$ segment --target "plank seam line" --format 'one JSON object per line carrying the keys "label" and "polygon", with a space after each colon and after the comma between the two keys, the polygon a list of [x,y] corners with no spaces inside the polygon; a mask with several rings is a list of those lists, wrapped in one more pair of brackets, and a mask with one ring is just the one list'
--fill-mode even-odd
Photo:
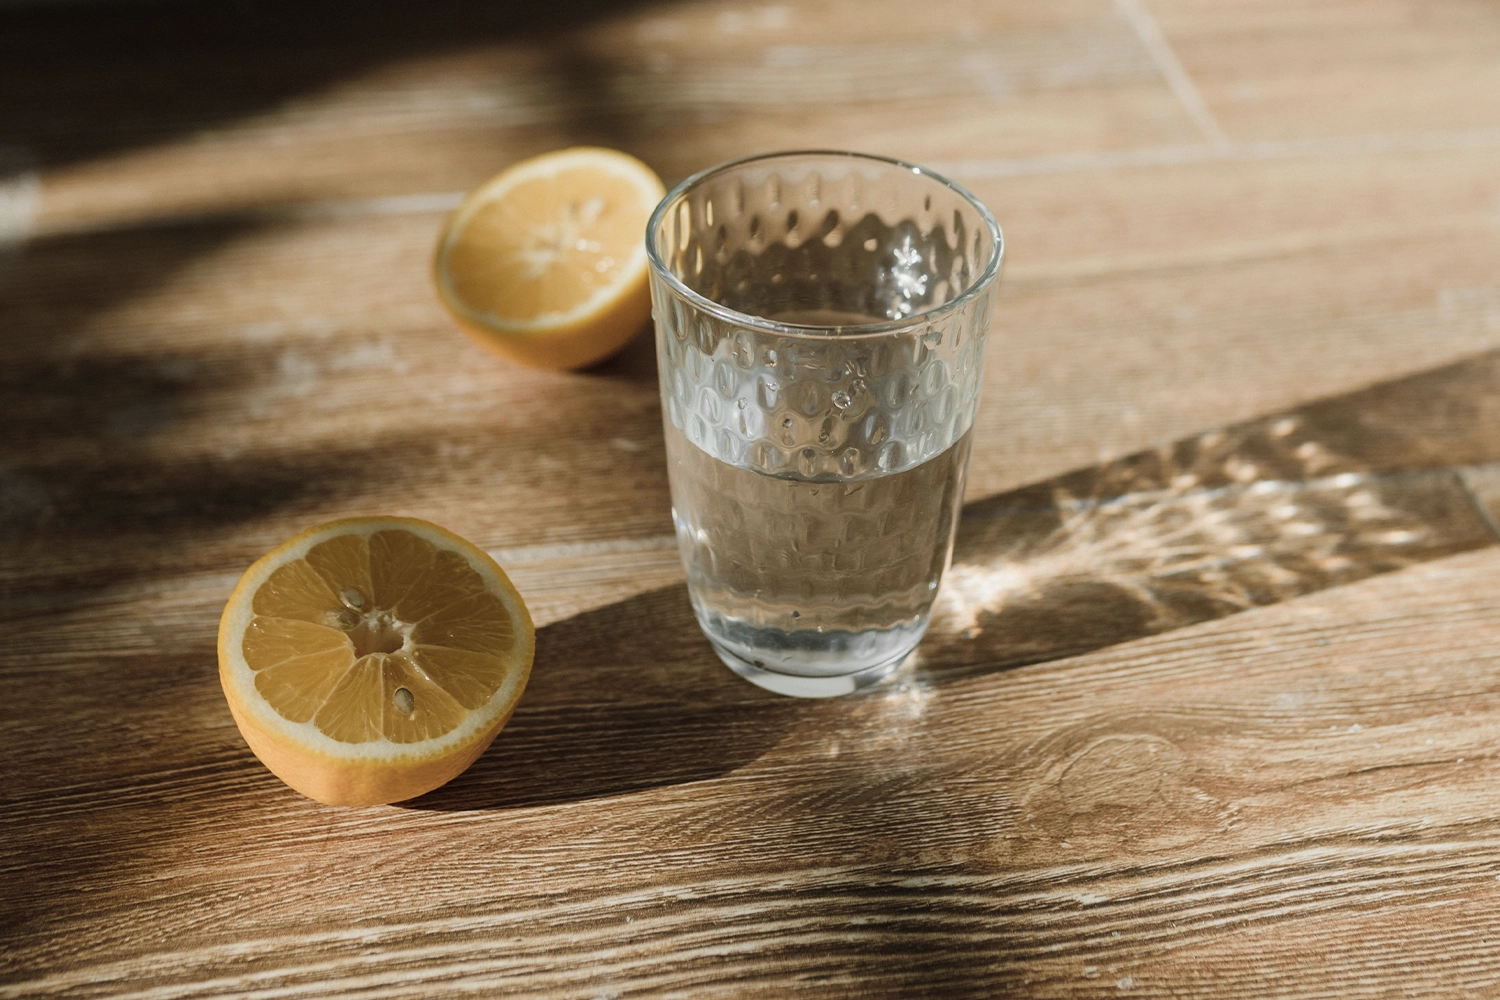
{"label": "plank seam line", "polygon": [[987,179],[1053,174],[1106,171],[1116,169],[1185,166],[1224,161],[1257,162],[1324,156],[1347,156],[1493,149],[1500,145],[1500,129],[1487,127],[1474,129],[1428,130],[1404,133],[1378,133],[1282,140],[1230,141],[1221,146],[1175,145],[1110,151],[1066,153],[1007,159],[934,162],[932,168],[948,175]]}
{"label": "plank seam line", "polygon": [[1455,471],[1455,476],[1460,490],[1467,499],[1480,519],[1498,542],[1500,542],[1500,527],[1488,507],[1475,492],[1467,474],[1469,470],[1465,467]]}
{"label": "plank seam line", "polygon": [[1179,60],[1155,19],[1139,0],[1115,0],[1115,7],[1132,28],[1182,107],[1211,146],[1221,149],[1229,144],[1228,137],[1210,110]]}

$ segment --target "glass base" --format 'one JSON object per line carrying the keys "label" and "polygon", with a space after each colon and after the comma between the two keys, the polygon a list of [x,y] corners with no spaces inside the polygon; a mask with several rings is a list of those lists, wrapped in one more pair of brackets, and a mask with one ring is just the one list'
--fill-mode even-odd
{"label": "glass base", "polygon": [[919,644],[929,624],[925,611],[886,627],[852,631],[818,628],[789,631],[763,625],[756,625],[694,604],[700,626],[721,660],[740,676],[766,690],[795,697],[819,698],[848,694],[877,683],[896,669]]}
{"label": "glass base", "polygon": [[848,674],[816,676],[807,676],[774,672],[753,664],[720,644],[709,639],[719,658],[739,676],[760,687],[778,694],[807,698],[824,698],[849,694],[876,684],[892,673],[909,656],[910,650],[904,650],[892,659]]}

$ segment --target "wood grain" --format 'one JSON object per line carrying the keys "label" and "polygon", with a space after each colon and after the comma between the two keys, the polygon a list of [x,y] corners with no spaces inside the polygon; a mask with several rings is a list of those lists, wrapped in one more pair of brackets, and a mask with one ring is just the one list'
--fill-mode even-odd
{"label": "wood grain", "polygon": [[1231,137],[1242,139],[1290,138],[1354,133],[1397,134],[1403,131],[1434,129],[1493,129],[1500,106],[1500,67],[1494,56],[1500,45],[1500,11],[1482,0],[1380,0],[1316,4],[1161,0],[1151,5],[1216,118]]}
{"label": "wood grain", "polygon": [[[1500,992],[1500,773],[1500,283],[1500,20],[1484,0],[1339,0],[1331,3],[1055,2],[604,3],[364,5],[268,1],[233,7],[181,3],[11,6],[0,17],[0,523],[0,880],[0,997],[557,996],[1381,998]],[[672,534],[649,334],[586,373],[527,372],[475,352],[436,307],[425,269],[438,226],[462,192],[517,157],[577,141],[628,148],[672,180],[729,155],[800,146],[853,146],[939,165],[996,209],[1008,239],[959,544],[928,639],[892,682],[862,697],[810,703],[764,694],[718,666],[689,609]],[[242,568],[317,519],[379,511],[429,517],[480,543],[510,569],[539,623],[536,672],[516,715],[489,753],[452,784],[402,807],[332,810],[290,793],[244,747],[216,684],[216,617]]]}

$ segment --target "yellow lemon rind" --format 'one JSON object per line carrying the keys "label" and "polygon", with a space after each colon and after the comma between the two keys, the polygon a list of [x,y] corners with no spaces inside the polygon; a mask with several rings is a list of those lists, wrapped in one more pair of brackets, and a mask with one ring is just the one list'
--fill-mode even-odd
{"label": "yellow lemon rind", "polygon": [[444,300],[454,321],[471,340],[486,350],[506,359],[533,367],[557,370],[576,370],[604,360],[628,345],[651,319],[651,303],[648,285],[642,283],[640,287],[620,296],[599,313],[583,322],[541,333],[502,332],[486,326],[455,310]]}
{"label": "yellow lemon rind", "polygon": [[229,708],[245,741],[257,758],[284,783],[308,798],[331,806],[364,806],[403,802],[443,786],[469,768],[486,750],[512,716],[514,705],[505,711],[480,738],[472,740],[459,752],[427,760],[414,760],[376,768],[326,756],[289,743],[273,729],[260,725],[258,720],[247,715],[240,704],[230,700]]}

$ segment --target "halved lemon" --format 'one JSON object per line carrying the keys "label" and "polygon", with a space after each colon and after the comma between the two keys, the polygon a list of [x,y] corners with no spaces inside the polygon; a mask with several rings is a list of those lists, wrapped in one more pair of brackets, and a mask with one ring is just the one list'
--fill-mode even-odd
{"label": "halved lemon", "polygon": [[449,782],[476,760],[510,718],[529,676],[534,650],[535,630],[523,600],[502,569],[482,549],[435,525],[412,518],[370,517],[333,521],[302,532],[255,562],[240,579],[221,616],[218,639],[220,678],[231,712],[252,751],[276,775],[303,795],[334,806],[402,802]]}
{"label": "halved lemon", "polygon": [[644,234],[651,213],[665,193],[661,180],[646,164],[622,152],[597,147],[576,147],[540,155],[511,166],[468,195],[447,221],[435,253],[434,278],[440,299],[462,328],[484,347],[524,364],[553,369],[579,368],[603,359],[626,345],[651,318]]}

